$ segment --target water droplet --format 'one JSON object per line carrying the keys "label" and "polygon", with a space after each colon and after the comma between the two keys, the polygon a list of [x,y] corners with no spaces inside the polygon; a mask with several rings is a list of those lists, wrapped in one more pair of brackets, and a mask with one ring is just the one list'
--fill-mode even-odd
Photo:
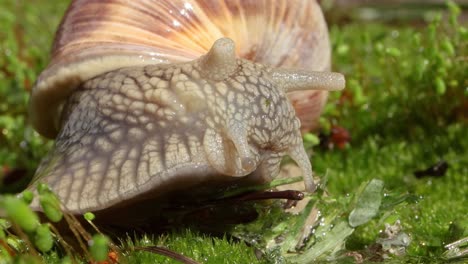
{"label": "water droplet", "polygon": [[23,149],[27,149],[28,147],[28,143],[27,142],[23,140],[23,141],[20,142],[20,147]]}

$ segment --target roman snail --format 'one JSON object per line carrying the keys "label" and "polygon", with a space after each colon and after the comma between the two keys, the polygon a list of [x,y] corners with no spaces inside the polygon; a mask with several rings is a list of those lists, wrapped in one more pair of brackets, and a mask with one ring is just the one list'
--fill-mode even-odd
{"label": "roman snail", "polygon": [[328,72],[330,65],[330,48],[326,25],[319,5],[311,0],[242,1],[194,0],[129,1],[117,0],[76,0],[71,3],[56,35],[50,64],[40,75],[31,93],[30,112],[33,125],[40,134],[56,139],[54,147],[38,168],[31,189],[38,182],[46,182],[60,198],[65,209],[73,213],[104,210],[126,204],[156,198],[175,190],[193,191],[220,184],[236,184],[243,181],[266,182],[277,176],[282,156],[289,155],[302,170],[307,191],[314,191],[311,164],[302,144],[299,117],[307,130],[313,126],[325,101],[328,90],[338,90],[344,88],[344,78],[341,74]]}

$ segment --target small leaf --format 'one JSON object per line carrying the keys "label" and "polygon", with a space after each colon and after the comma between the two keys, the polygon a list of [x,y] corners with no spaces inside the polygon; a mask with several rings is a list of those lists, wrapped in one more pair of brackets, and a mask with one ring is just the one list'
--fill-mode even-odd
{"label": "small leaf", "polygon": [[380,42],[377,42],[375,45],[375,49],[378,53],[382,53],[385,49],[384,45]]}
{"label": "small leaf", "polygon": [[356,207],[351,211],[349,218],[349,223],[352,227],[356,227],[360,225],[364,224],[370,220],[377,215],[382,199],[383,181],[375,179],[372,179],[367,185],[359,197],[357,201]]}
{"label": "small leaf", "polygon": [[95,261],[103,261],[107,259],[108,251],[108,246],[109,240],[106,236],[99,234],[95,235],[94,234],[92,241],[91,240],[90,251],[91,255]]}
{"label": "small leaf", "polygon": [[12,221],[20,226],[24,230],[28,232],[32,232],[36,229],[39,224],[39,220],[37,215],[33,212],[23,200],[10,195],[5,195],[1,201],[1,207],[3,207],[7,215]]}
{"label": "small leaf", "polygon": [[46,184],[42,183],[39,183],[37,186],[37,190],[39,194],[43,194],[51,190],[49,188]]}
{"label": "small leaf", "polygon": [[34,238],[34,243],[37,248],[42,252],[47,252],[51,250],[54,243],[53,237],[48,225],[44,224],[41,224],[36,230],[36,232]]}
{"label": "small leaf", "polygon": [[26,249],[27,251],[27,247],[24,242],[24,241],[19,238],[15,236],[10,236],[10,235],[6,237],[6,241],[9,247],[11,247],[14,251],[19,252],[24,252]]}
{"label": "small leaf", "polygon": [[336,54],[342,55],[346,55],[349,51],[349,46],[345,44],[342,44],[338,46],[336,52],[338,53]]}
{"label": "small leaf", "polygon": [[348,237],[354,232],[354,228],[351,228],[346,222],[342,221],[334,226],[328,233],[324,239],[317,243],[312,247],[308,250],[306,250],[303,254],[295,256],[290,258],[291,262],[296,263],[314,263],[314,260],[321,258],[324,258],[324,254],[331,251],[335,251],[338,247],[339,248],[343,247],[346,239]]}
{"label": "small leaf", "polygon": [[70,257],[71,256],[67,256],[63,257],[60,263],[61,264],[71,264],[73,263]]}
{"label": "small leaf", "polygon": [[399,57],[401,56],[401,52],[398,48],[392,47],[390,47],[386,49],[386,53],[394,57]]}
{"label": "small leaf", "polygon": [[457,24],[457,19],[461,13],[461,8],[453,1],[447,1],[447,5],[450,12],[450,22],[452,26],[456,26]]}
{"label": "small leaf", "polygon": [[62,219],[63,215],[63,214],[60,208],[60,202],[58,198],[57,198],[55,194],[49,191],[44,191],[40,196],[39,200],[40,204],[44,211],[44,214],[53,222],[58,222]]}
{"label": "small leaf", "polygon": [[455,49],[450,39],[446,37],[442,43],[442,48],[446,51],[448,55],[453,56],[455,55]]}
{"label": "small leaf", "polygon": [[26,255],[19,255],[14,261],[15,264],[39,264],[43,263],[39,258],[38,256]]}
{"label": "small leaf", "polygon": [[26,190],[22,192],[22,199],[29,205],[32,201],[34,197],[34,196],[32,192],[28,190]]}
{"label": "small leaf", "polygon": [[347,84],[349,89],[353,92],[354,101],[357,105],[361,105],[367,102],[367,98],[365,96],[363,92],[363,88],[359,81],[355,79],[351,79]]}
{"label": "small leaf", "polygon": [[421,80],[424,75],[427,71],[429,63],[429,62],[426,58],[422,59],[416,60],[416,76],[417,80]]}
{"label": "small leaf", "polygon": [[440,77],[436,77],[435,82],[436,90],[439,95],[441,95],[445,94],[446,88],[445,82]]}
{"label": "small leaf", "polygon": [[11,227],[11,223],[7,220],[2,218],[0,218],[0,229],[7,229]]}
{"label": "small leaf", "polygon": [[316,135],[312,133],[305,133],[303,137],[304,142],[307,143],[312,144],[310,145],[315,146],[319,144],[320,142],[320,140],[317,135]]}
{"label": "small leaf", "polygon": [[87,212],[83,215],[85,219],[85,220],[89,221],[93,221],[95,219],[95,215],[91,212]]}

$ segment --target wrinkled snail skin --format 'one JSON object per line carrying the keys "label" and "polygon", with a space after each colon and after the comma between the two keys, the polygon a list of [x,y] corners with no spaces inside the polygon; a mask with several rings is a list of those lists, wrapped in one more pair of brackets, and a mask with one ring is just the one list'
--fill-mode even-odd
{"label": "wrinkled snail skin", "polygon": [[[113,50],[108,54],[104,47],[98,47],[99,52],[105,51],[103,57],[94,57],[95,48],[76,50],[77,60],[60,58],[52,59],[51,65],[42,73],[32,93],[31,112],[38,110],[35,118],[38,131],[49,136],[57,134],[54,148],[43,161],[37,171],[31,189],[39,182],[45,182],[57,193],[67,211],[74,213],[105,210],[141,198],[157,198],[174,191],[185,191],[219,182],[225,182],[227,186],[247,180],[256,183],[270,182],[278,173],[281,159],[288,154],[302,170],[306,189],[311,192],[315,189],[310,161],[302,144],[301,123],[287,94],[301,92],[337,90],[344,88],[344,77],[337,73],[316,72],[289,68],[279,68],[236,57],[238,43],[229,38],[218,38],[206,52],[196,58],[184,62],[167,60],[162,63],[150,63],[146,60],[134,59]],[[68,46],[61,39],[65,33],[63,28],[54,47],[64,43],[63,47],[80,48],[80,45]],[[61,27],[67,26],[67,17],[73,16],[73,9],[80,1],[74,1]],[[48,94],[54,95],[45,103],[38,100]],[[101,1],[81,1],[99,6]],[[41,118],[44,113],[53,115]],[[39,207],[35,200],[32,207]],[[284,0],[274,2],[285,4]]]}

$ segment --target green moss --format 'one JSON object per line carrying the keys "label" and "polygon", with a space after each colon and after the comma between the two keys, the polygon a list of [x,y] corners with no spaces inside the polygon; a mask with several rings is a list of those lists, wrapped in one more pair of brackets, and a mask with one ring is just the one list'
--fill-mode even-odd
{"label": "green moss", "polygon": [[[202,263],[211,263],[216,264],[229,263],[236,263],[240,264],[247,263],[265,263],[256,259],[254,252],[254,248],[248,246],[242,242],[235,241],[226,237],[219,238],[205,235],[187,229],[173,232],[159,237],[149,237],[147,236],[135,239],[127,238],[127,247],[130,251],[133,246],[151,246],[158,245],[184,255]],[[129,263],[181,263],[167,257],[139,250],[129,252],[126,259]]]}
{"label": "green moss", "polygon": [[[468,210],[464,202],[468,191],[468,140],[465,136],[468,132],[465,126],[457,124],[447,127],[443,135],[425,135],[421,140],[409,142],[403,141],[386,141],[370,137],[358,147],[353,146],[341,152],[316,153],[313,162],[316,173],[329,176],[328,187],[330,192],[337,196],[353,193],[358,187],[360,183],[372,178],[378,178],[384,180],[386,186],[387,194],[393,195],[411,194],[419,198],[415,202],[395,209],[389,216],[400,219],[406,231],[412,236],[414,241],[409,248],[410,254],[426,256],[439,255],[444,251],[443,242],[448,243],[444,239],[448,235],[450,223],[463,221],[463,216],[468,215]],[[436,163],[440,159],[445,159],[449,164],[449,168],[443,177],[418,179],[413,175],[414,171],[426,168]],[[355,232],[355,236],[360,237],[355,242],[361,244],[368,244],[376,239],[385,219],[382,219]],[[465,219],[464,227],[468,227]]]}

